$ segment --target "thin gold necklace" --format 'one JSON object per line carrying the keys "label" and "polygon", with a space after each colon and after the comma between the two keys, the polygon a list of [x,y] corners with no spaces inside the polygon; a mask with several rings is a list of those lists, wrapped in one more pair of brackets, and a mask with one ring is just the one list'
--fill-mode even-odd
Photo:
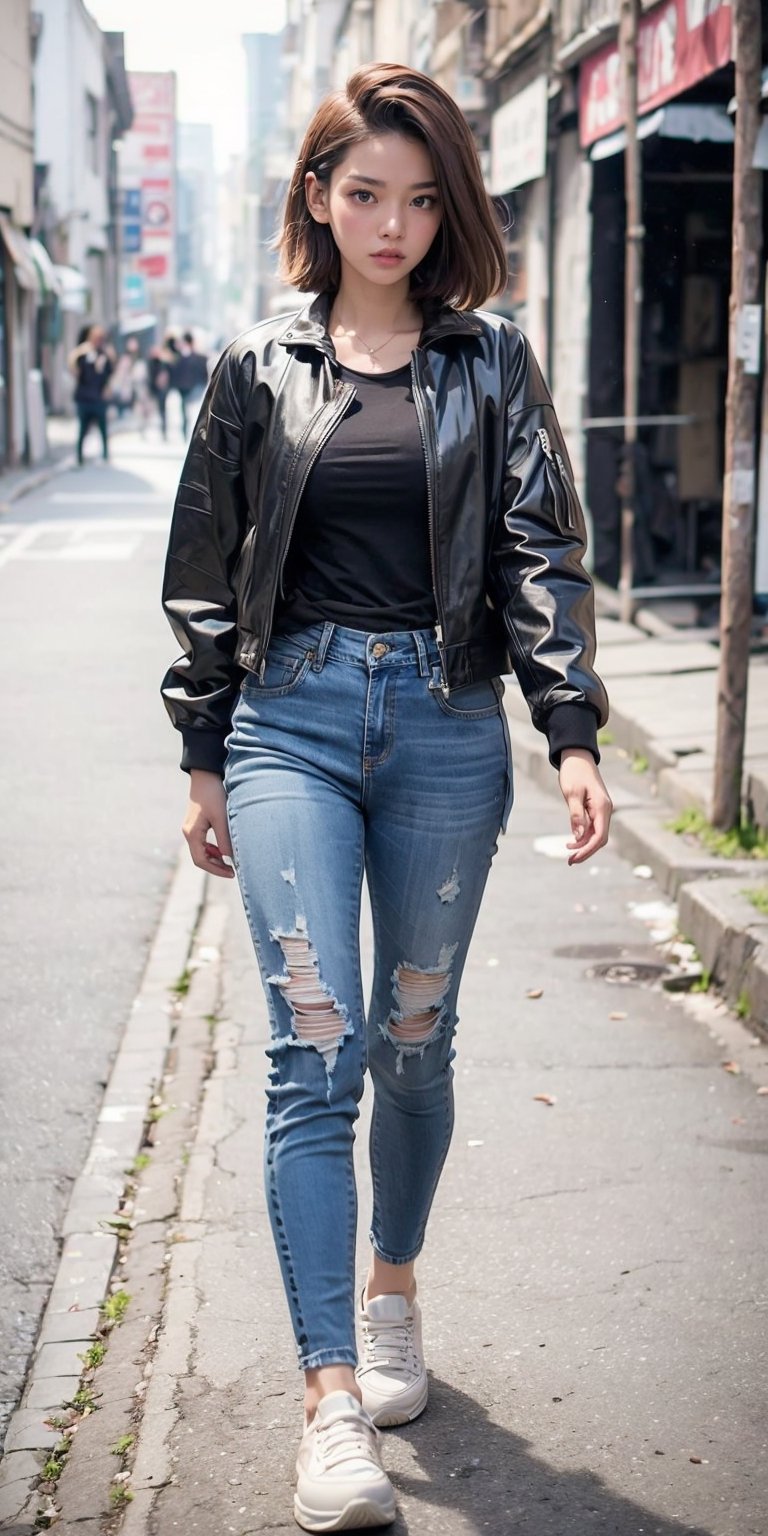
{"label": "thin gold necklace", "polygon": [[361,342],[370,356],[373,357],[396,337],[400,335],[409,335],[414,328],[407,330],[393,332],[375,347],[371,347],[357,331],[353,331],[341,332],[345,337],[353,337]]}

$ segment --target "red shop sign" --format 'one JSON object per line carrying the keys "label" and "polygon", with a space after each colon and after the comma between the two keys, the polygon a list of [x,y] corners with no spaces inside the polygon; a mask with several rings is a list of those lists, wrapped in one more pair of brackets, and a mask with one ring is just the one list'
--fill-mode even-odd
{"label": "red shop sign", "polygon": [[169,270],[168,256],[164,254],[155,254],[146,256],[141,256],[137,258],[136,264],[148,279],[158,279],[167,278]]}
{"label": "red shop sign", "polygon": [[[638,100],[640,112],[645,113],[672,99],[731,60],[731,0],[663,0],[662,4],[641,16],[638,32]],[[618,43],[606,44],[583,61],[580,76],[580,143],[585,147],[622,126],[624,122],[621,70]]]}

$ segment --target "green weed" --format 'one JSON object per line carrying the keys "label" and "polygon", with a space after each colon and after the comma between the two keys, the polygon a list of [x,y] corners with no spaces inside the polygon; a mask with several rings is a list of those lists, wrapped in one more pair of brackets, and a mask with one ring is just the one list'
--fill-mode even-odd
{"label": "green weed", "polygon": [[734,1009],[739,1019],[745,1020],[751,1015],[751,1002],[747,991],[741,991]]}
{"label": "green weed", "polygon": [[768,859],[768,834],[743,817],[740,825],[729,832],[721,832],[709,822],[701,810],[695,807],[688,807],[672,822],[668,824],[670,830],[679,835],[694,835],[709,851],[718,856],[731,859],[743,858]]}
{"label": "green weed", "polygon": [[94,1369],[101,1365],[106,1353],[106,1346],[102,1341],[96,1340],[89,1347],[85,1352],[78,1356],[84,1363],[85,1369]]}
{"label": "green weed", "polygon": [[643,774],[647,772],[649,768],[649,761],[647,757],[641,753],[635,752],[633,756],[631,767],[632,772],[636,774]]}
{"label": "green weed", "polygon": [[111,1294],[104,1302],[101,1309],[104,1317],[107,1322],[114,1325],[118,1325],[122,1322],[131,1299],[129,1293],[121,1289]]}
{"label": "green weed", "polygon": [[768,914],[768,886],[763,886],[752,889],[745,889],[742,893],[745,897],[756,910],[762,914]]}
{"label": "green weed", "polygon": [[119,1510],[134,1499],[134,1493],[124,1484],[119,1484],[112,1487],[109,1494],[109,1501],[110,1505],[113,1510]]}
{"label": "green weed", "polygon": [[110,1448],[111,1455],[122,1457],[129,1451],[135,1442],[135,1435],[132,1433],[128,1433],[121,1436]]}
{"label": "green weed", "polygon": [[604,728],[598,731],[597,736],[597,741],[599,746],[608,746],[613,745],[615,739],[612,731],[608,729]]}

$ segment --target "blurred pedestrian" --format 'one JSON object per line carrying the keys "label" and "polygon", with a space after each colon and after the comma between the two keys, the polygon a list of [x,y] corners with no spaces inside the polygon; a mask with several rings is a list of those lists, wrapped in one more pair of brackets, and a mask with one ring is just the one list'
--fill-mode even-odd
{"label": "blurred pedestrian", "polygon": [[118,356],[111,385],[111,398],[116,407],[119,419],[137,406],[142,377],[146,381],[146,364],[141,356],[138,338],[130,337],[126,340],[123,352]]}
{"label": "blurred pedestrian", "polygon": [[162,437],[167,439],[167,400],[172,378],[172,366],[175,360],[169,348],[155,344],[149,351],[148,362],[148,384],[150,393],[157,407]]}
{"label": "blurred pedestrian", "polygon": [[[592,583],[583,563],[586,529],[552,402],[527,341],[510,321],[477,307],[507,284],[505,241],[466,120],[451,96],[429,77],[404,66],[372,63],[317,108],[291,179],[280,244],[283,275],[294,288],[317,295],[301,312],[264,321],[231,343],[213,376],[186,461],[172,525],[164,593],[166,610],[184,652],[165,677],[165,703],[183,738],[182,766],[192,774],[185,831],[194,863],[212,875],[238,875],[268,1002],[271,1034],[265,1161],[270,1216],[305,1383],[305,1426],[297,1462],[296,1521],[309,1532],[392,1524],[396,1498],[381,1464],[377,1426],[407,1423],[426,1407],[428,1390],[414,1269],[453,1128],[453,1061],[458,989],[490,865],[511,804],[511,770],[501,674],[515,670],[559,774],[570,826],[570,864],[582,864],[606,843],[611,806],[598,770],[597,728],[606,718],[606,696],[596,673]],[[355,1286],[356,1194],[352,1145],[366,1066],[373,1081],[371,1259],[365,1285]],[[375,968],[366,1018],[357,933],[364,870],[373,912]],[[496,1349],[503,1351],[507,1318],[497,1317]],[[457,1284],[472,1287],[470,1251]]]}
{"label": "blurred pedestrian", "polygon": [[197,352],[193,334],[187,330],[183,335],[179,344],[176,359],[172,368],[172,388],[178,390],[181,406],[182,433],[186,439],[188,431],[188,404],[202,397],[207,383],[207,367],[205,357]]}
{"label": "blurred pedestrian", "polygon": [[79,432],[77,446],[78,464],[82,465],[84,458],[84,440],[91,426],[95,424],[101,435],[104,460],[109,458],[107,417],[110,384],[115,368],[115,352],[108,344],[104,328],[98,324],[90,324],[85,337],[69,356],[69,366],[76,379],[74,398],[79,418]]}

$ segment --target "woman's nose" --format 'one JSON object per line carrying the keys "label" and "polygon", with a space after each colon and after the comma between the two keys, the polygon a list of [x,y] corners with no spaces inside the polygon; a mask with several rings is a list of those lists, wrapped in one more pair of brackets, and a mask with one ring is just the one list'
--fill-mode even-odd
{"label": "woman's nose", "polygon": [[403,231],[403,220],[402,215],[399,209],[384,210],[381,226],[381,233],[391,238],[401,238]]}

